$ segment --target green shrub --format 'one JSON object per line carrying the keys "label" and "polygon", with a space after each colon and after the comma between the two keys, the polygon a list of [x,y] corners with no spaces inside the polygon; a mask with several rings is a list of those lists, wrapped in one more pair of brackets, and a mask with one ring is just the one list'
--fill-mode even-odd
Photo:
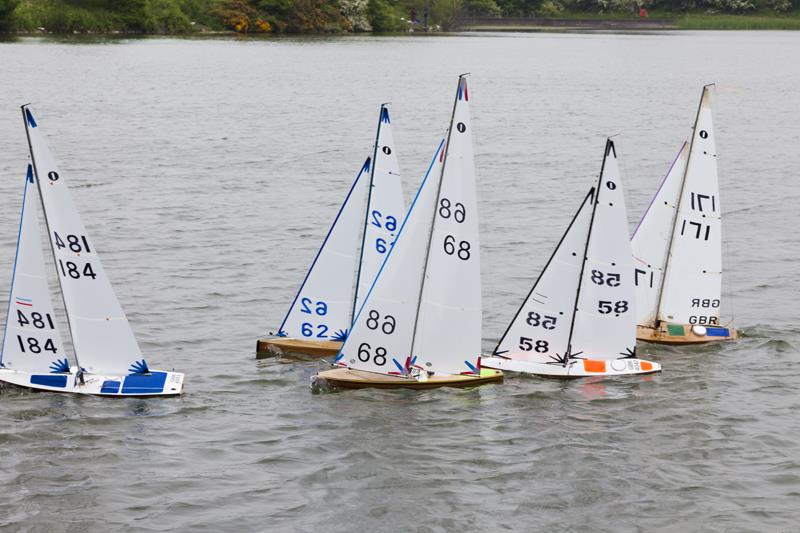
{"label": "green shrub", "polygon": [[144,7],[144,30],[150,33],[183,33],[191,30],[191,21],[181,9],[175,0],[146,0]]}
{"label": "green shrub", "polygon": [[370,24],[375,32],[393,32],[406,30],[409,26],[405,21],[401,20],[401,17],[396,8],[385,0],[369,0],[367,7],[367,16]]}

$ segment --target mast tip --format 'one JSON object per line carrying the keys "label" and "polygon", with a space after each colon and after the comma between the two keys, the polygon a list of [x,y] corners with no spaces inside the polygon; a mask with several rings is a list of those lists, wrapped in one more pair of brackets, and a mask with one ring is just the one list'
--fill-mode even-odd
{"label": "mast tip", "polygon": [[606,146],[605,155],[607,157],[611,154],[613,153],[613,157],[617,158],[614,142],[611,137],[608,137]]}
{"label": "mast tip", "polygon": [[25,106],[22,107],[22,108],[25,119],[27,124],[32,128],[36,128],[37,124],[32,114],[29,109]]}

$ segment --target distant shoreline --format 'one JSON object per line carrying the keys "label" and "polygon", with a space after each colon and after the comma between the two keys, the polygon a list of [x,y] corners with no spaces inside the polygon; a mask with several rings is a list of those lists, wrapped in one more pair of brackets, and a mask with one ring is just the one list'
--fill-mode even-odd
{"label": "distant shoreline", "polygon": [[660,30],[675,30],[679,29],[676,19],[658,18],[549,18],[536,17],[538,18],[472,18],[460,20],[457,24],[459,31],[508,31],[575,30],[633,30],[637,31]]}
{"label": "distant shoreline", "polygon": [[800,30],[800,16],[794,13],[783,16],[775,15],[740,15],[693,13],[676,16],[656,16],[639,18],[631,15],[613,14],[593,15],[576,13],[569,16],[549,18],[465,18],[457,23],[459,31],[505,31],[509,32],[532,31],[616,30],[629,31],[700,30]]}
{"label": "distant shoreline", "polygon": [[37,31],[20,30],[0,33],[0,38],[18,37],[55,36],[59,37],[76,36],[139,37],[156,36],[193,37],[278,37],[353,35],[398,35],[441,34],[465,32],[483,32],[598,31],[618,31],[649,32],[685,30],[800,30],[800,12],[783,15],[744,15],[690,13],[677,16],[657,16],[642,18],[627,14],[605,14],[567,13],[562,17],[534,17],[530,18],[488,17],[465,18],[455,21],[451,27],[445,30],[437,28],[430,31],[386,32],[359,32],[347,31],[283,33],[244,32],[204,28],[191,31],[161,32],[145,32],[120,30],[57,32],[41,28]]}

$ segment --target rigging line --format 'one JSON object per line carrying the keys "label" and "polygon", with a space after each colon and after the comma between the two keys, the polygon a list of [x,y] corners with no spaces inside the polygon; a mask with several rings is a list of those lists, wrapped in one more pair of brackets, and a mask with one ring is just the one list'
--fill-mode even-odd
{"label": "rigging line", "polygon": [[[25,127],[26,136],[28,143],[30,155],[44,218],[47,231],[47,241],[50,245],[60,292],[71,341],[73,352],[78,368],[80,374],[82,370],[79,360],[77,347],[75,343],[75,335],[70,317],[70,313],[66,303],[61,276],[58,275],[57,268],[58,261],[52,240],[49,220],[44,201],[41,182],[32,145],[30,133],[30,126],[28,116],[33,120],[32,116],[26,105],[21,106],[22,117]],[[83,383],[82,377],[80,382]]]}
{"label": "rigging line", "polygon": [[[486,211],[480,207],[482,205],[479,199],[488,197],[483,192],[489,185],[478,178],[478,172],[482,156],[480,148],[482,145],[473,143],[473,156],[475,175],[476,215],[478,218],[478,243],[482,242],[481,235],[487,235],[487,220],[482,214]],[[488,262],[489,255],[481,252],[487,251],[479,246],[477,250],[480,266],[481,292],[480,290],[481,302],[481,325],[485,322],[484,316],[483,295],[484,286],[483,279],[496,279],[491,274],[491,266],[493,263]],[[481,139],[480,130],[478,125],[479,121],[470,113],[470,124],[472,132],[472,139]],[[483,335],[481,335],[481,344],[483,344]],[[481,345],[481,353],[484,349]]]}
{"label": "rigging line", "polygon": [[369,156],[358,173],[345,199],[341,205],[339,210],[326,236],[316,254],[286,314],[278,330],[279,335],[282,331],[302,291],[330,237],[340,217],[348,203],[352,194],[363,175],[366,166],[372,164]]}
{"label": "rigging line", "polygon": [[600,192],[608,154],[613,150],[616,159],[616,152],[614,148],[614,142],[608,137],[606,144],[601,170],[595,190],[593,206],[581,266],[572,317],[568,339],[567,350],[565,357],[567,362],[571,356],[572,351],[571,346],[580,295],[580,290],[583,283],[583,275],[588,257],[588,251],[591,240],[592,231],[597,207],[599,203]]}
{"label": "rigging line", "polygon": [[353,304],[351,312],[351,329],[355,319],[359,287],[360,283],[366,236],[369,219],[375,170],[377,163],[377,153],[384,112],[386,104],[382,104],[380,109],[378,125],[373,150],[372,162],[368,187],[367,197],[361,243],[359,254],[358,264],[353,297]]}
{"label": "rigging line", "polygon": [[[5,342],[12,303],[12,299],[14,288],[14,284],[16,276],[17,265],[19,257],[19,249],[24,218],[26,198],[28,193],[29,177],[33,177],[32,171],[32,167],[29,163],[26,174],[25,181],[25,186],[23,190],[23,194],[22,207],[20,217],[20,221],[14,261],[11,278],[6,317],[6,321],[3,334],[3,342],[0,346],[0,367],[4,366],[2,363],[4,354]],[[41,238],[38,245],[41,249]]]}
{"label": "rigging line", "polygon": [[419,316],[425,284],[426,277],[430,255],[430,250],[438,213],[438,208],[440,200],[443,177],[447,165],[454,119],[459,99],[459,95],[463,78],[467,74],[462,74],[459,78],[452,113],[445,143],[442,163],[437,186],[437,192],[433,212],[433,217],[428,237],[428,242],[426,250],[423,272],[420,288],[417,300],[417,306],[412,334],[411,352],[409,355],[413,356],[416,342],[416,337],[419,320]]}
{"label": "rigging line", "polygon": [[[542,277],[547,270],[554,257],[558,252],[563,242],[570,231],[576,220],[584,208],[587,201],[589,201],[594,191],[590,190],[585,196],[583,201],[570,222],[553,252],[534,283],[529,292],[499,340],[492,353],[496,354],[500,346],[527,303],[530,300],[543,305],[545,304],[536,300],[532,297]],[[568,345],[565,350],[568,351]]]}
{"label": "rigging line", "polygon": [[690,167],[695,139],[695,135],[703,103],[708,86],[709,85],[705,85],[701,93],[701,97],[696,116],[692,130],[689,148],[681,182],[681,186],[678,196],[678,201],[675,210],[675,217],[671,230],[667,257],[664,265],[664,269],[661,277],[658,298],[656,320],[655,325],[657,329],[660,325],[661,321],[658,317],[662,314],[663,292],[665,283],[670,265],[673,252],[677,222],[677,217],[681,210],[688,171]]}
{"label": "rigging line", "polygon": [[[427,180],[436,161],[439,156],[445,141],[443,138],[439,144],[432,160],[413,199],[410,204],[403,221],[398,231],[396,242],[399,242],[404,230],[412,215],[414,208],[422,193]],[[362,313],[370,296],[390,259],[397,246],[392,246],[389,249],[386,257],[382,263],[375,278],[372,283],[356,316],[353,323],[355,325]],[[344,351],[350,341],[350,335],[345,340],[336,357],[335,361],[339,361],[344,354]]]}
{"label": "rigging line", "polygon": [[[632,234],[631,239],[635,236],[645,219],[650,210],[653,206],[658,195],[662,189],[672,171],[672,170],[683,152],[684,148],[688,143],[685,140],[669,167],[667,171],[661,179],[658,187],[656,191],[652,196],[648,205]],[[677,215],[676,213],[673,217],[673,225],[674,223],[674,219]],[[677,214],[677,207],[676,212]]]}

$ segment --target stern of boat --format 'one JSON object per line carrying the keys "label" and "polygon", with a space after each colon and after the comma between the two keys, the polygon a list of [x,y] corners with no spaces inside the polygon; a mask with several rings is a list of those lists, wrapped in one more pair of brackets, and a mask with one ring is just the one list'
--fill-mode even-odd
{"label": "stern of boat", "polygon": [[481,360],[482,367],[492,368],[504,371],[530,374],[543,377],[562,378],[567,379],[584,377],[647,374],[656,373],[662,370],[661,365],[656,362],[633,358],[610,360],[576,359],[571,360],[569,365],[556,364],[508,359],[496,357],[486,357]]}
{"label": "stern of boat", "polygon": [[638,341],[670,345],[686,345],[705,344],[715,342],[730,341],[739,339],[739,333],[735,328],[727,326],[706,326],[694,325],[662,324],[658,328],[654,328],[638,325],[636,336]]}
{"label": "stern of boat", "polygon": [[80,393],[100,396],[127,397],[134,397],[179,396],[183,393],[184,374],[177,372],[153,370],[142,374],[131,374],[124,376],[112,376],[88,374],[83,374],[83,383],[78,383],[76,387]]}
{"label": "stern of boat", "polygon": [[343,343],[339,341],[321,340],[311,340],[273,336],[260,339],[257,342],[256,358],[259,359],[291,355],[295,356],[318,357],[331,357],[336,355],[339,351]]}
{"label": "stern of boat", "polygon": [[102,375],[85,373],[79,374],[76,368],[72,368],[69,373],[36,373],[0,368],[0,381],[22,388],[38,391],[69,393],[109,397],[139,397],[177,396],[183,393],[184,373],[157,370],[142,374],[132,374],[124,376]]}

